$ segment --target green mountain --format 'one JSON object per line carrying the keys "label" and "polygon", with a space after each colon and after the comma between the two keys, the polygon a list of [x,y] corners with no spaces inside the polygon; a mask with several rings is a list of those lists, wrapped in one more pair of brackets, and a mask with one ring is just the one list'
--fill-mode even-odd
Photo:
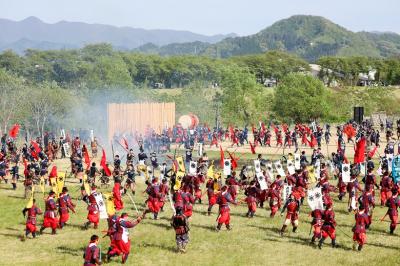
{"label": "green mountain", "polygon": [[220,57],[224,58],[239,55],[261,53],[270,50],[281,50],[293,53],[309,61],[314,61],[323,56],[358,56],[381,57],[395,56],[400,55],[400,35],[393,33],[376,33],[362,32],[356,33],[348,30],[322,17],[301,15],[297,15],[277,22],[256,34],[248,36],[242,37],[227,38],[214,44],[209,44],[197,42],[191,44],[185,43],[177,45],[171,44],[167,46],[159,47],[157,51],[154,50],[151,52],[166,55],[193,53],[215,57]]}

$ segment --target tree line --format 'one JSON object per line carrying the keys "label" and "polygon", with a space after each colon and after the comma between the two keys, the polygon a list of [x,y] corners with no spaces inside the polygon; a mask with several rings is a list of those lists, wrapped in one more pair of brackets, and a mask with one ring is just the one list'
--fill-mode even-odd
{"label": "tree line", "polygon": [[[212,128],[216,121],[225,126],[229,124],[242,125],[249,125],[258,121],[275,120],[289,122],[307,122],[313,119],[319,119],[323,121],[342,121],[350,119],[353,105],[365,105],[367,115],[377,111],[385,111],[390,114],[395,114],[397,101],[393,89],[386,89],[384,94],[380,88],[343,88],[339,90],[330,90],[318,79],[310,76],[308,63],[294,55],[277,51],[271,51],[263,54],[232,57],[228,59],[214,59],[206,57],[187,56],[162,57],[155,55],[146,55],[130,52],[115,51],[108,44],[97,44],[74,50],[40,51],[28,49],[22,57],[8,50],[0,54],[0,128],[3,133],[14,123],[23,124],[24,130],[32,134],[41,135],[47,130],[87,127],[106,130],[106,103],[111,102],[135,102],[139,101],[176,102],[177,116],[191,112],[196,114]],[[319,62],[323,68],[354,73],[342,78],[350,84],[354,75],[374,67],[378,69],[378,78],[390,84],[395,84],[399,78],[399,59],[335,58],[320,58]],[[150,89],[154,83],[160,83],[169,88],[183,88],[175,93]],[[276,89],[265,88],[262,84],[268,78],[275,78],[278,85]]]}

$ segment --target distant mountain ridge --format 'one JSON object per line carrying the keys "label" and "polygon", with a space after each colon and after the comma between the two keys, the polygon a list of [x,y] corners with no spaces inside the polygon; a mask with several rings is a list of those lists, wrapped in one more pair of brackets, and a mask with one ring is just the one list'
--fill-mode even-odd
{"label": "distant mountain ridge", "polygon": [[207,36],[186,31],[164,30],[149,30],[126,27],[118,27],[106,25],[63,21],[53,24],[44,23],[37,18],[33,17],[17,22],[0,18],[0,51],[10,49],[20,53],[29,48],[45,50],[58,49],[80,48],[84,45],[103,42],[109,43],[119,50],[131,50],[142,53],[158,54],[163,56],[182,55],[201,55],[224,58],[234,56],[261,53],[271,50],[280,50],[295,54],[311,62],[315,61],[322,56],[352,56],[385,57],[400,56],[400,35],[392,32],[353,32],[322,17],[303,15],[297,15],[281,20],[253,35],[238,37],[234,34]]}
{"label": "distant mountain ridge", "polygon": [[131,50],[147,43],[152,43],[156,45],[161,46],[173,43],[183,43],[200,41],[206,43],[215,43],[227,37],[237,36],[235,34],[206,36],[187,31],[167,30],[158,29],[156,30],[150,30],[128,27],[119,27],[100,24],[91,24],[79,22],[72,22],[62,21],[52,24],[46,23],[35,17],[29,17],[21,21],[14,21],[6,19],[0,19],[0,50],[12,49],[20,53],[29,48],[42,49],[42,50],[68,48],[79,48],[89,44],[104,42],[109,43],[118,49],[125,50]]}
{"label": "distant mountain ridge", "polygon": [[352,32],[322,17],[301,15],[297,15],[279,21],[259,32],[253,35],[239,37],[227,38],[215,44],[202,44],[198,43],[173,45],[171,44],[147,51],[142,47],[137,48],[136,51],[157,53],[163,55],[172,55],[186,53],[212,56],[225,58],[233,56],[260,53],[270,50],[281,50],[296,54],[309,61],[314,61],[323,56],[358,56],[383,57],[400,56],[400,35],[395,33],[385,32]]}

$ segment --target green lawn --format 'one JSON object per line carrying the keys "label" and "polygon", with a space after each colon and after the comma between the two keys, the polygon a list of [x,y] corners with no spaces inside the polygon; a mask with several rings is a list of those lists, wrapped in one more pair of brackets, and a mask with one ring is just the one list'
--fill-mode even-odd
{"label": "green lawn", "polygon": [[[131,230],[132,250],[127,265],[180,265],[184,264],[199,265],[311,265],[315,264],[326,265],[399,265],[400,230],[395,236],[388,235],[389,222],[379,222],[379,218],[384,215],[386,208],[376,207],[374,214],[374,221],[367,235],[367,244],[361,253],[352,251],[351,228],[354,222],[354,215],[346,212],[346,202],[339,202],[334,194],[337,224],[337,241],[340,247],[333,250],[327,243],[322,250],[309,245],[310,218],[308,217],[309,209],[307,203],[301,208],[300,225],[297,233],[289,233],[283,237],[279,236],[278,231],[281,227],[283,217],[278,216],[273,219],[269,218],[269,209],[258,209],[254,219],[249,219],[244,216],[247,210],[245,205],[232,208],[231,218],[233,230],[228,232],[225,229],[218,233],[214,231],[217,207],[214,207],[212,216],[206,216],[207,199],[204,195],[203,204],[195,205],[190,234],[191,240],[186,254],[178,254],[174,252],[175,245],[174,232],[169,225],[172,212],[167,203],[165,207],[165,212],[160,215],[161,220],[155,221],[147,218],[135,228]],[[48,230],[36,239],[29,239],[22,243],[19,238],[23,234],[25,221],[21,212],[26,203],[23,197],[23,187],[20,182],[16,191],[10,190],[10,185],[0,184],[0,200],[1,204],[0,221],[0,265],[81,265],[83,261],[82,257],[84,248],[92,234],[104,235],[101,231],[106,229],[106,221],[102,220],[98,230],[90,229],[86,231],[81,230],[81,226],[86,220],[86,204],[76,199],[79,194],[79,184],[74,180],[68,180],[67,184],[77,206],[77,215],[71,215],[70,225],[53,236]],[[144,209],[144,197],[141,192],[145,189],[141,179],[135,199],[140,210]],[[126,195],[123,200],[129,213],[136,214],[129,199]],[[109,243],[108,238],[102,238],[101,243],[103,257]],[[44,203],[41,199],[41,194],[39,191],[36,195],[40,207],[44,209]],[[116,259],[108,265],[118,265],[121,259]],[[59,168],[65,167],[65,162],[58,162]],[[245,198],[242,193],[238,199]],[[37,220],[42,223],[42,216]]]}

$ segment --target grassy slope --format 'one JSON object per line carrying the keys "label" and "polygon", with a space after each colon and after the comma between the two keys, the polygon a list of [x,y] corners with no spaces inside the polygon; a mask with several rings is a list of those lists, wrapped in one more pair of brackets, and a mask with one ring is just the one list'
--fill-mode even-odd
{"label": "grassy slope", "polygon": [[[300,217],[300,226],[297,234],[291,233],[281,239],[278,234],[283,218],[278,216],[273,219],[268,218],[269,210],[258,209],[255,219],[250,220],[244,217],[246,210],[245,206],[232,207],[232,222],[233,228],[232,232],[223,231],[219,233],[214,232],[215,221],[217,208],[214,207],[214,215],[210,217],[205,215],[207,204],[196,205],[191,227],[191,240],[187,255],[179,255],[173,252],[175,246],[174,239],[174,231],[170,229],[169,218],[172,214],[168,204],[165,212],[161,214],[161,220],[155,221],[148,219],[144,220],[142,224],[130,231],[132,240],[132,251],[128,265],[176,265],[185,262],[189,262],[194,265],[254,265],[258,264],[297,265],[309,265],[316,262],[316,257],[326,265],[364,265],[367,261],[369,265],[396,265],[398,261],[398,252],[400,241],[398,235],[392,236],[387,235],[388,223],[377,220],[384,215],[386,208],[376,207],[372,229],[368,233],[368,243],[362,253],[351,252],[351,228],[353,224],[353,215],[347,213],[345,202],[337,202],[335,196],[335,208],[338,225],[337,238],[341,248],[331,249],[328,245],[321,251],[309,245],[309,209],[307,205],[303,205]],[[79,265],[82,261],[83,250],[90,236],[94,233],[101,235],[101,230],[106,230],[106,222],[102,220],[99,230],[82,231],[80,227],[86,219],[86,205],[80,201],[74,200],[77,204],[77,215],[71,215],[71,225],[61,231],[54,237],[47,232],[35,240],[29,239],[25,242],[20,242],[19,237],[23,233],[25,221],[20,212],[24,206],[26,201],[20,198],[23,192],[21,183],[17,191],[8,190],[9,186],[2,183],[0,187],[1,214],[0,219],[0,252],[1,256],[0,265]],[[73,198],[78,197],[78,184],[73,180],[69,180],[68,185]],[[135,198],[140,210],[144,207],[144,198],[139,192]],[[124,200],[129,213],[134,213],[129,198],[125,196]],[[102,239],[101,244],[104,253],[109,243],[108,239]],[[43,208],[44,204],[40,199],[41,194],[37,193],[39,205]],[[144,185],[140,181],[139,190],[143,191]],[[65,161],[58,165],[65,168]],[[243,198],[242,193],[238,198]],[[43,218],[39,218],[40,224]],[[112,265],[118,265],[115,261]]]}

